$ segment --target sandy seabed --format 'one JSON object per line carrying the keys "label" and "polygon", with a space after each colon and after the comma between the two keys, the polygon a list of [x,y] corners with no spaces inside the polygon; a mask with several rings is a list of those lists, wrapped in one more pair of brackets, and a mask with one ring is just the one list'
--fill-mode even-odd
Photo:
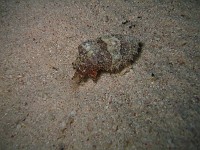
{"label": "sandy seabed", "polygon": [[[72,149],[79,150],[108,149],[119,150],[166,149],[195,150],[200,149],[200,34],[200,1],[194,0],[87,0],[0,0],[0,149],[5,150],[9,149],[46,150],[68,150]],[[144,44],[141,55],[131,66],[128,71],[115,74],[103,73],[95,84],[91,79],[76,87],[71,79],[75,71],[71,66],[78,53],[78,45],[85,40],[96,38],[105,34],[121,34],[137,36]]]}

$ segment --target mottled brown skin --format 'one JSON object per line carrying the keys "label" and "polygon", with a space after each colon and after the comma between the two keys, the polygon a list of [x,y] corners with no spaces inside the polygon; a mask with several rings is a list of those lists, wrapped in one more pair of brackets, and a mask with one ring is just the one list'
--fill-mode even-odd
{"label": "mottled brown skin", "polygon": [[[106,48],[100,40],[94,40],[96,41],[91,40],[83,43],[89,43],[93,44],[97,47],[97,51],[95,51],[93,55],[89,57],[87,54],[87,53],[81,44],[78,48],[79,52],[79,55],[75,62],[76,63],[72,63],[74,69],[76,69],[76,71],[74,75],[73,80],[76,80],[76,82],[80,82],[84,79],[88,77],[94,79],[92,80],[96,81],[98,73],[101,70],[108,70],[112,62],[111,61],[111,57],[108,51],[106,51]],[[102,50],[103,48],[103,52]]]}
{"label": "mottled brown skin", "polygon": [[[111,35],[109,36],[101,37],[94,40],[89,40],[82,43],[78,48],[79,55],[78,56],[74,63],[72,63],[73,67],[76,71],[72,79],[76,81],[78,83],[85,79],[90,78],[92,78],[95,82],[100,71],[105,71],[114,72],[119,70],[127,65],[131,61],[133,61],[134,57],[138,52],[139,46],[138,41],[133,38],[133,37],[118,35]],[[118,63],[115,65],[112,64],[113,57],[115,57],[115,56],[118,58],[119,55],[119,61],[117,60]],[[113,47],[115,53],[115,49],[118,51],[116,56],[112,54],[111,55],[112,49]],[[108,44],[112,44],[110,46],[111,49],[108,50]],[[117,45],[114,44],[116,43]],[[115,61],[116,63],[116,58]]]}

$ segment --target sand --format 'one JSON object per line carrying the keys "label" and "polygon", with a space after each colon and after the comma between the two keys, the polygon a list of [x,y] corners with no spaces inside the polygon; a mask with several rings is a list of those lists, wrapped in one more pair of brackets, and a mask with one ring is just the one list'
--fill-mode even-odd
{"label": "sand", "polygon": [[[41,150],[94,150],[110,149],[117,150],[170,149],[195,150],[200,149],[200,50],[200,1],[196,0],[107,0],[20,0],[0,0],[0,149]],[[119,34],[132,35],[140,39],[144,44],[140,57],[128,68],[120,73],[115,74],[103,73],[96,83],[89,79],[77,87],[71,79],[75,71],[71,66],[78,53],[77,45],[86,40],[96,38],[105,34]]]}

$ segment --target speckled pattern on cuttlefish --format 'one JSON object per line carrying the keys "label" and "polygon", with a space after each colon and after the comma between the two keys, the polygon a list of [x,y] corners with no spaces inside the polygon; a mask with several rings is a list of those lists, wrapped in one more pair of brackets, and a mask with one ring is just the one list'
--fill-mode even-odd
{"label": "speckled pattern on cuttlefish", "polygon": [[112,73],[113,72],[117,71],[122,68],[123,68],[128,64],[133,61],[135,55],[137,55],[139,50],[141,46],[140,41],[136,38],[132,36],[115,34],[117,35],[104,35],[96,39],[90,40],[88,40],[84,42],[78,46],[78,55],[74,63],[72,63],[73,67],[76,71],[74,75],[73,80],[75,80],[79,83],[83,79],[88,77],[94,79],[92,80],[96,80],[97,76],[100,71],[107,71]]}

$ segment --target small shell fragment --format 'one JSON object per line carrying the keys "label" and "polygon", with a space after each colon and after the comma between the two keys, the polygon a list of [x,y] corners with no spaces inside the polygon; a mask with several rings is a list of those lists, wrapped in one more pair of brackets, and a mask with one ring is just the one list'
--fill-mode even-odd
{"label": "small shell fragment", "polygon": [[98,75],[100,71],[104,71],[112,73],[113,72],[117,72],[121,70],[128,65],[133,62],[135,58],[138,54],[141,49],[142,44],[139,40],[132,36],[116,34],[114,35],[105,35],[93,40],[88,40],[84,42],[78,46],[78,53],[79,53],[74,63],[72,63],[73,67],[76,71],[72,79],[79,83],[80,82],[88,77],[94,79],[92,80],[96,80]]}

